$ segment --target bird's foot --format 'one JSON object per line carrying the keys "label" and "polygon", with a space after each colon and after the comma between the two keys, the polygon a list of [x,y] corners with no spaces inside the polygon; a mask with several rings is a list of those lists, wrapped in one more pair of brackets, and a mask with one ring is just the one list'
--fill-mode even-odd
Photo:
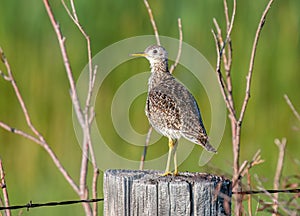
{"label": "bird's foot", "polygon": [[178,176],[179,174],[177,170],[176,169],[173,173],[169,171],[164,172],[166,173],[161,174],[161,176],[168,176],[169,175]]}
{"label": "bird's foot", "polygon": [[161,176],[166,176],[171,175],[173,174],[169,171],[164,172],[166,173],[161,174]]}

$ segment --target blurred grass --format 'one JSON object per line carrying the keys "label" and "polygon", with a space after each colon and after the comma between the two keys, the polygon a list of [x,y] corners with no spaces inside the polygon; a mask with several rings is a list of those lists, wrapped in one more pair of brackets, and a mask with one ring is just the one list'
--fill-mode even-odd
{"label": "blurred grass", "polygon": [[[300,35],[300,2],[296,0],[274,1],[259,42],[254,70],[250,101],[243,125],[241,155],[241,160],[251,159],[258,148],[262,149],[262,156],[267,162],[251,170],[266,180],[266,186],[271,187],[277,160],[277,148],[273,142],[275,138],[287,137],[287,157],[283,172],[286,176],[300,171],[293,161],[294,157],[299,159],[300,131],[293,130],[293,126],[300,127],[283,98],[283,94],[287,94],[300,111],[299,85],[300,79]],[[0,15],[0,44],[7,56],[22,94],[36,126],[44,135],[64,165],[75,179],[79,178],[78,173],[80,166],[80,148],[75,137],[71,117],[71,103],[69,97],[69,89],[56,37],[41,1],[15,1],[1,0]],[[0,130],[0,156],[3,160],[6,172],[6,178],[12,204],[24,204],[30,200],[37,202],[72,199],[77,198],[71,189],[54,166],[51,160],[41,148],[25,139]],[[142,1],[131,1],[121,2],[92,0],[87,3],[83,1],[76,2],[79,19],[91,38],[93,55],[115,42],[133,36],[153,34],[147,12]],[[201,51],[211,63],[215,67],[215,47],[210,30],[213,26],[212,20],[214,16],[224,27],[223,7],[221,1],[150,1],[160,34],[178,38],[177,18],[182,17],[184,41]],[[234,94],[239,108],[244,94],[245,81],[254,34],[266,1],[239,1],[232,37],[233,43],[233,80]],[[50,2],[65,36],[74,75],[76,79],[87,62],[85,42],[66,14],[59,0]],[[98,101],[102,109],[110,113],[110,102],[114,93],[123,81],[138,72],[135,68],[148,70],[148,63],[142,60],[129,62],[115,69],[105,81],[98,96]],[[0,80],[0,119],[14,127],[27,131],[24,119],[9,83]],[[105,129],[106,139],[115,144],[110,147],[119,154],[138,160],[142,151],[141,147],[131,146],[119,138],[113,128],[106,112],[102,113],[97,112],[97,121],[108,123]],[[224,173],[231,173],[232,155],[230,137],[230,124],[228,124],[218,154],[211,161],[209,165],[219,169]],[[208,126],[210,122],[210,110],[207,97],[198,85],[182,72],[184,68],[178,67],[174,74],[192,90],[201,107],[203,118]],[[143,112],[145,95],[140,95],[131,107],[130,119],[133,126],[138,132],[146,132],[148,124]],[[24,211],[22,215],[83,215],[81,205],[35,209]],[[197,161],[201,149],[195,147],[189,158],[180,166],[179,170],[200,171],[207,168],[198,168]],[[164,137],[160,142],[150,147],[147,157],[151,159],[163,154],[167,151],[166,139]],[[0,63],[0,70],[5,69]]]}

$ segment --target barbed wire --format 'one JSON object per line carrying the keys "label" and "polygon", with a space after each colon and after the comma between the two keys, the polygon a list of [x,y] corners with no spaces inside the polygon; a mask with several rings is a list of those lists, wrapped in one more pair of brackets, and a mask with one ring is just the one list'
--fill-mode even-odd
{"label": "barbed wire", "polygon": [[[104,201],[104,198],[100,198],[96,199],[78,200],[56,201],[49,202],[43,203],[34,203],[31,201],[28,203],[24,205],[17,205],[4,207],[0,207],[0,211],[9,209],[10,210],[22,209],[26,208],[28,210],[27,211],[32,208],[35,208],[47,206],[56,206],[69,205],[81,203],[91,203]],[[233,191],[232,194],[237,194],[248,195],[255,194],[272,193],[300,193],[300,188],[296,188],[298,189],[292,189],[272,190],[274,189],[266,190],[261,190],[253,191],[255,190],[249,191]]]}
{"label": "barbed wire", "polygon": [[27,211],[32,208],[42,207],[47,206],[53,206],[70,205],[80,203],[91,203],[104,201],[104,199],[103,198],[100,198],[96,199],[79,200],[75,200],[59,201],[60,202],[55,201],[43,203],[32,203],[32,201],[24,205],[17,205],[4,207],[0,207],[0,211],[9,209],[11,210],[22,209],[26,208],[27,210]]}
{"label": "barbed wire", "polygon": [[273,194],[276,193],[300,193],[300,188],[296,188],[298,189],[289,189],[275,190],[271,189],[269,190],[265,190],[249,191],[233,191],[232,194],[240,194],[244,195],[253,194],[258,194],[267,193],[265,192]]}

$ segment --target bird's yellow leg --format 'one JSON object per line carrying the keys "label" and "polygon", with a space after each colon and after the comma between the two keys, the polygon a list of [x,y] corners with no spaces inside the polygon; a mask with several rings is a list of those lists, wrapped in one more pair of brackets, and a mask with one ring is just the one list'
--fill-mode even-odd
{"label": "bird's yellow leg", "polygon": [[174,143],[172,139],[170,137],[169,140],[169,144],[168,142],[169,148],[168,157],[166,169],[164,174],[161,175],[164,176],[171,175],[171,173],[169,169],[170,165],[170,161],[172,153],[174,147]]}
{"label": "bird's yellow leg", "polygon": [[175,141],[173,150],[174,154],[174,173],[172,174],[177,175],[178,175],[177,160],[176,152],[177,150],[178,142],[176,139]]}

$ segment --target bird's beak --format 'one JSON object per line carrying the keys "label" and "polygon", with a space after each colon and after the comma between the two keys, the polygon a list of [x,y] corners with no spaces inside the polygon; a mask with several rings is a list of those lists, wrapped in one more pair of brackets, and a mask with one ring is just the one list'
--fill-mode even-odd
{"label": "bird's beak", "polygon": [[148,55],[147,54],[143,52],[138,52],[140,53],[136,53],[130,54],[130,56],[139,57],[147,57]]}

